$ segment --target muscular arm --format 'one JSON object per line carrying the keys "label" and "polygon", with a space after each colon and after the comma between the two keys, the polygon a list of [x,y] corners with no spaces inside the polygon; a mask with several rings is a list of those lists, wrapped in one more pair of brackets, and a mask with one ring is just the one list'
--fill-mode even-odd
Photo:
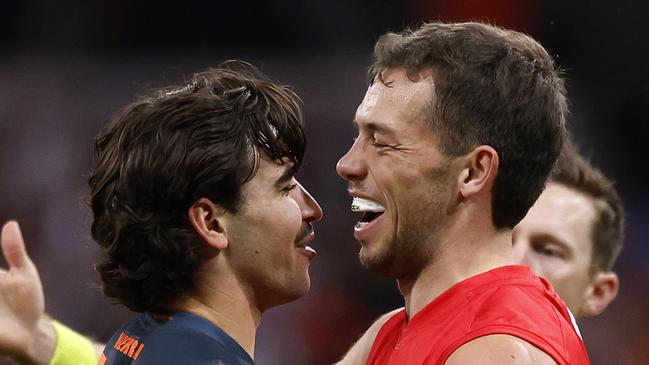
{"label": "muscular arm", "polygon": [[378,318],[360,338],[345,355],[343,359],[336,363],[335,365],[361,365],[365,364],[373,343],[380,329],[390,317],[391,317],[403,308],[399,308],[385,314]]}
{"label": "muscular arm", "polygon": [[[62,341],[58,341],[56,332],[51,319],[44,314],[44,295],[39,275],[35,266],[27,254],[20,229],[16,222],[8,222],[3,226],[0,239],[3,254],[9,266],[8,270],[0,269],[0,354],[6,354],[22,364],[37,365],[45,365],[49,364]],[[100,354],[103,348],[102,344],[92,343],[93,350]],[[51,365],[66,365],[65,361]],[[95,365],[96,358],[88,365]],[[77,362],[73,365],[86,365]]]}
{"label": "muscular arm", "polygon": [[521,339],[508,335],[498,334],[480,337],[461,346],[447,359],[445,365],[464,365],[473,364],[496,365],[556,365],[556,363],[549,355],[533,345]]}

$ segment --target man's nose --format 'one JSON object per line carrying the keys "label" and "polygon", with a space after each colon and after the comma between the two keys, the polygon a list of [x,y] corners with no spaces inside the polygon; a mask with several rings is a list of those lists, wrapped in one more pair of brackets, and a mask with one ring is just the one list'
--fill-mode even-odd
{"label": "man's nose", "polygon": [[302,185],[298,183],[299,187],[299,205],[301,210],[302,216],[302,220],[306,222],[316,222],[322,219],[323,215],[322,209],[318,203],[315,199]]}
{"label": "man's nose", "polygon": [[346,180],[351,181],[356,181],[364,178],[367,172],[365,161],[361,153],[362,151],[360,139],[357,138],[346,154],[341,157],[336,166],[336,170],[339,175]]}

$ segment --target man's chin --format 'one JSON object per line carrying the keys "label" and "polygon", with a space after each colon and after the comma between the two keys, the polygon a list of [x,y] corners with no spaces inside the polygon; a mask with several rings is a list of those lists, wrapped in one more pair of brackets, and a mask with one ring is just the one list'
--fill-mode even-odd
{"label": "man's chin", "polygon": [[288,285],[284,285],[279,287],[267,287],[265,292],[261,294],[262,299],[265,293],[267,295],[266,299],[271,299],[266,301],[264,300],[261,301],[262,305],[260,308],[262,312],[273,307],[289,303],[304,297],[309,291],[311,284],[309,275],[307,273],[305,278],[292,282]]}
{"label": "man's chin", "polygon": [[418,274],[425,265],[425,262],[421,260],[425,255],[420,252],[417,252],[396,241],[384,241],[380,242],[376,242],[370,245],[363,244],[359,253],[359,260],[364,268],[371,271],[379,273],[387,277],[398,279],[415,276]]}
{"label": "man's chin", "polygon": [[370,271],[377,272],[390,277],[392,276],[391,274],[394,261],[394,257],[386,250],[381,251],[376,249],[378,247],[373,247],[373,251],[370,247],[363,245],[359,253],[359,261],[364,268]]}

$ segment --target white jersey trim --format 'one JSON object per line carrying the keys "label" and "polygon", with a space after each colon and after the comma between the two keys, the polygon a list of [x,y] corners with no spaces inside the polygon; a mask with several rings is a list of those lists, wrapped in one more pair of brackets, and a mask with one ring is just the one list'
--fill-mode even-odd
{"label": "white jersey trim", "polygon": [[567,308],[573,327],[580,338],[583,342],[583,338],[574,316],[570,310],[571,309]]}

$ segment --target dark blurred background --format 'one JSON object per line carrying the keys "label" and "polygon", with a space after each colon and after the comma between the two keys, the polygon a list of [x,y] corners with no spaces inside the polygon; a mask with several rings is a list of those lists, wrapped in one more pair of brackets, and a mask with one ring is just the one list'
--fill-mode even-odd
{"label": "dark blurred background", "polygon": [[338,359],[377,315],[403,304],[393,281],[364,271],[357,261],[358,244],[351,238],[354,221],[344,184],[334,171],[336,161],[351,143],[354,133],[351,121],[367,85],[365,75],[374,41],[387,30],[397,31],[424,20],[482,20],[529,33],[542,42],[566,71],[572,112],[570,127],[583,151],[618,185],[628,213],[627,239],[616,268],[621,278],[621,295],[602,316],[580,321],[593,364],[649,364],[649,202],[646,151],[649,134],[649,39],[646,28],[649,1],[482,0],[380,1],[344,0],[212,2],[94,1],[60,0],[48,2],[18,1],[2,3],[0,16],[0,220],[15,218],[20,222],[30,251],[44,282],[48,313],[82,332],[103,341],[131,314],[103,298],[92,266],[99,253],[89,235],[90,218],[84,202],[92,139],[114,112],[150,88],[178,82],[194,73],[229,58],[248,60],[279,81],[292,85],[305,102],[309,151],[299,178],[320,202],[326,213],[315,244],[319,254],[312,266],[312,290],[303,300],[268,311],[263,320],[257,343],[257,364],[329,364]]}

